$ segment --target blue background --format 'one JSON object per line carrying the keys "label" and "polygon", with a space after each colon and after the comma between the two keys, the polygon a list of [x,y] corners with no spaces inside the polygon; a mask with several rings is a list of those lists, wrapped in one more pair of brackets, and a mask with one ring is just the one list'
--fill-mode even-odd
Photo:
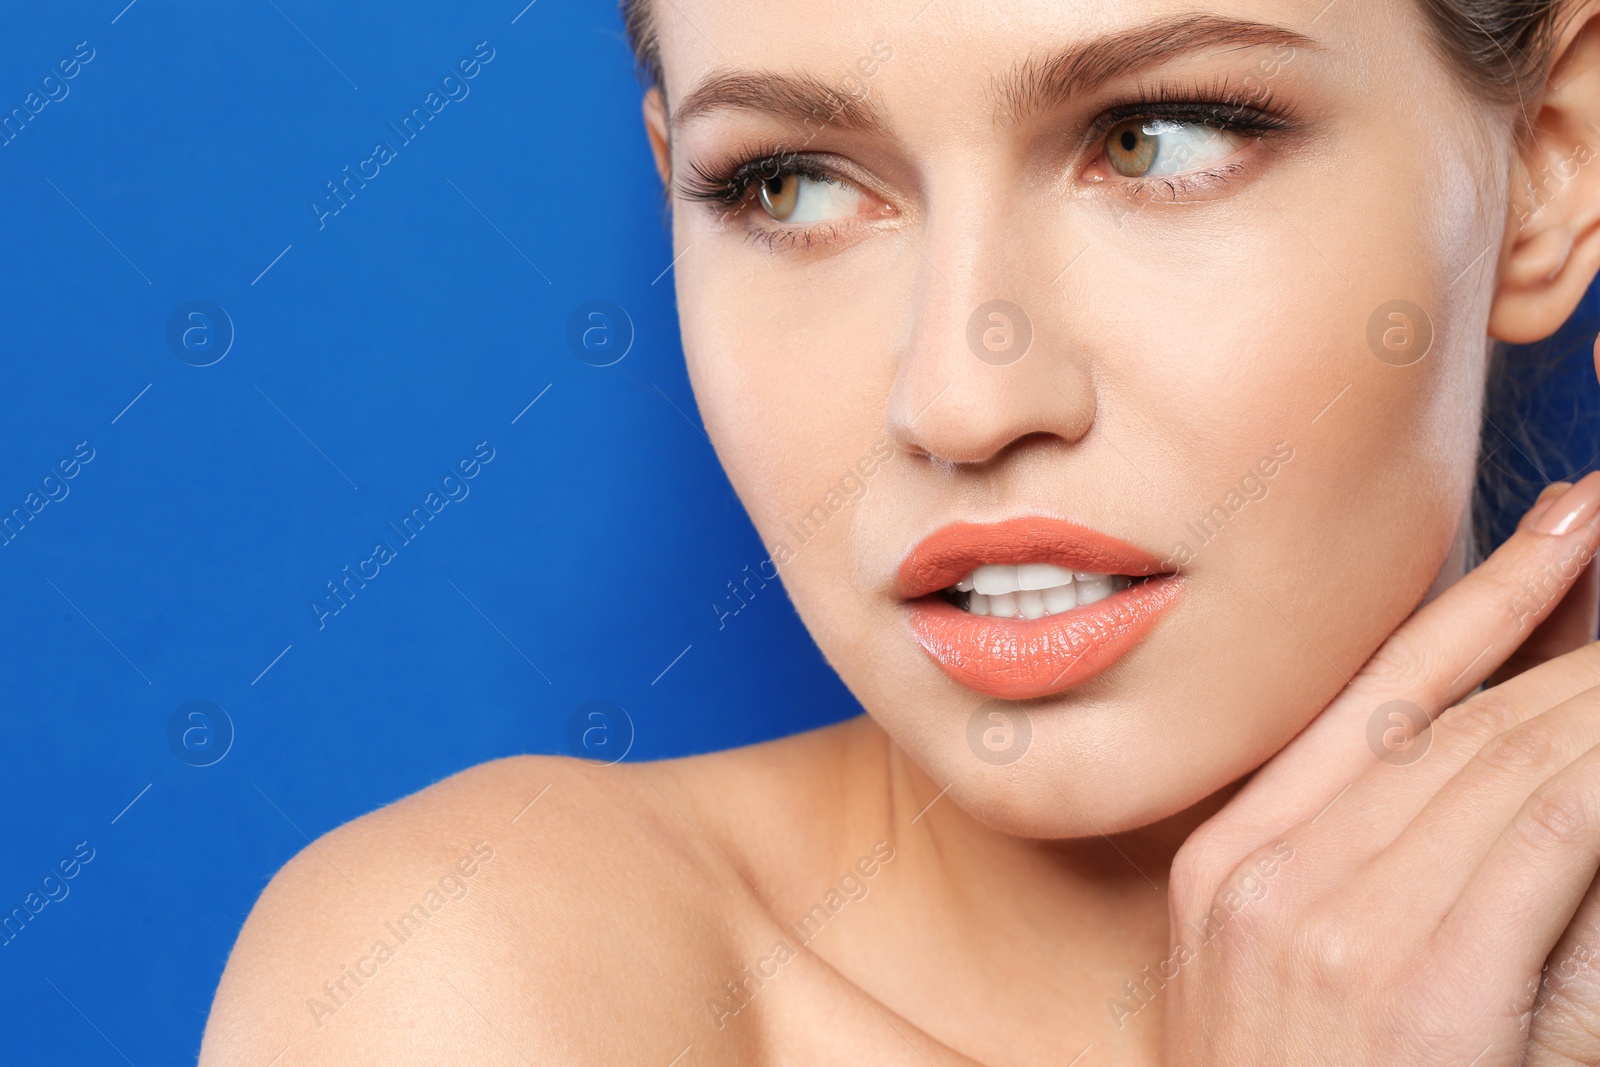
{"label": "blue background", "polygon": [[[16,106],[82,40],[96,55],[0,154],[5,253],[0,298],[0,513],[17,506],[83,440],[96,455],[0,554],[5,722],[0,807],[0,914],[9,912],[85,839],[96,856],[0,953],[4,1063],[190,1063],[229,947],[264,882],[311,837],[460,769],[510,752],[567,752],[568,719],[589,700],[620,704],[637,730],[629,759],[672,756],[753,742],[857,713],[775,583],[719,628],[711,603],[765,554],[702,433],[678,347],[663,202],[639,119],[640,87],[609,0],[524,3],[179,2],[121,0],[16,7],[0,26],[0,112]],[[320,632],[310,602],[381,539],[485,439],[496,458]],[[189,300],[211,300],[229,313],[237,339],[220,363],[197,369],[168,350],[167,319]],[[624,307],[637,335],[625,359],[604,369],[579,360],[567,343],[569,316],[593,298]],[[168,718],[194,699],[225,708],[237,736],[215,766],[187,766],[168,745]],[[409,145],[390,130],[483,40],[496,55]],[[322,230],[308,203],[385,138],[397,155]]]}
{"label": "blue background", "polygon": [[[260,888],[309,838],[471,764],[512,752],[569,752],[569,722],[591,700],[627,709],[602,740],[637,760],[761,741],[858,712],[774,584],[720,626],[712,604],[763,552],[703,436],[678,351],[663,206],[638,119],[639,89],[611,0],[413,3],[100,0],[9,8],[0,27],[0,113],[15,107],[83,40],[96,55],[0,154],[5,243],[0,290],[0,513],[19,506],[82,440],[96,455],[0,554],[0,647],[5,648],[0,915],[16,907],[83,840],[96,857],[0,953],[6,1063],[181,1063],[193,1058],[225,955]],[[309,604],[352,567],[483,440],[496,458],[320,630]],[[308,204],[356,164],[482,40],[495,58],[322,227]],[[168,347],[168,318],[194,299],[223,307],[236,337],[221,362],[196,368]],[[573,310],[598,298],[626,310],[610,324],[632,347],[614,366],[586,364],[567,343]],[[1555,369],[1579,465],[1593,455],[1591,374],[1582,358]],[[220,706],[235,736],[221,761],[193,767],[230,732],[219,718],[174,748],[168,721],[191,700]]]}

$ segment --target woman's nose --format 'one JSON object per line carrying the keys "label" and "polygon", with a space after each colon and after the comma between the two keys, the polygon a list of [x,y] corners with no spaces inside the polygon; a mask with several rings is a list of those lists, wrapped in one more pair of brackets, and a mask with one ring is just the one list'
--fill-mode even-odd
{"label": "woman's nose", "polygon": [[1024,226],[991,210],[931,222],[921,231],[917,276],[886,412],[887,431],[901,449],[952,463],[979,464],[995,458],[1021,438],[1044,434],[1074,444],[1087,433],[1095,418],[1096,398],[1088,349],[1072,326],[1084,309],[1074,305],[1086,288],[1076,285],[1072,272],[1087,270],[1085,253],[1058,246],[1062,235]]}

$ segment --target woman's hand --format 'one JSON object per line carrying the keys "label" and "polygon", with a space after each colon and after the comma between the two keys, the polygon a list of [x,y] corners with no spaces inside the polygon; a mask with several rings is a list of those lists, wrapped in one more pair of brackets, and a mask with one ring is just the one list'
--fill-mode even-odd
{"label": "woman's hand", "polygon": [[[1543,656],[1593,635],[1593,579],[1583,578],[1600,545],[1600,472],[1541,497],[1505,546],[1396,631],[1334,702],[1186,842],[1173,865],[1170,895],[1174,951],[1159,977],[1169,983],[1166,1024],[1167,1062],[1175,1064],[1501,1065],[1600,1061],[1600,909],[1590,892],[1600,861],[1600,645],[1586,644],[1468,697],[1522,648]],[[1556,615],[1556,604],[1571,594],[1590,601]]]}

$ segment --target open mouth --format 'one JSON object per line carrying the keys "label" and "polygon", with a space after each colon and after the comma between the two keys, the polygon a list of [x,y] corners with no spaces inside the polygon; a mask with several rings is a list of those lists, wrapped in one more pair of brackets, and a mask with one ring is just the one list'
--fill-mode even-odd
{"label": "open mouth", "polygon": [[913,637],[945,675],[969,689],[1004,699],[1020,700],[1057,694],[1100,674],[1134,649],[1180,596],[1185,581],[1155,557],[1123,541],[1064,520],[1030,517],[988,524],[958,523],[932,533],[907,554],[898,571],[897,587]]}
{"label": "open mouth", "polygon": [[1019,565],[989,564],[980,566],[955,584],[942,590],[939,595],[955,606],[975,616],[1033,620],[1058,615],[1092,605],[1149,577],[1075,571],[1050,563],[1024,563]]}

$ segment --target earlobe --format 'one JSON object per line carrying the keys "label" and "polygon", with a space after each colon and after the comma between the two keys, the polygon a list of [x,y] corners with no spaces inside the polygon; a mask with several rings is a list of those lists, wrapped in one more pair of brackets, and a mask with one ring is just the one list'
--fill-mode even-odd
{"label": "earlobe", "polygon": [[1534,102],[1537,108],[1522,148],[1509,216],[1499,279],[1489,321],[1489,333],[1496,339],[1515,344],[1531,344],[1549,337],[1569,318],[1600,271],[1600,13],[1591,8],[1565,26],[1556,48],[1549,86]]}
{"label": "earlobe", "polygon": [[653,87],[644,96],[642,110],[647,134],[659,176],[664,184],[669,183],[671,178],[670,149],[667,118],[664,97],[659,87]]}

